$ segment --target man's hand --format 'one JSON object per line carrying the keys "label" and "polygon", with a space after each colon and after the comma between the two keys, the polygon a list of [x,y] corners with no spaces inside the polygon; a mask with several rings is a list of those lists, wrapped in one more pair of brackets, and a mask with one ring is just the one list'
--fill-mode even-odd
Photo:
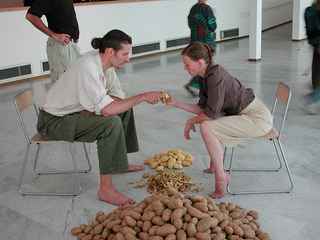
{"label": "man's hand", "polygon": [[26,19],[32,23],[35,27],[48,36],[51,37],[57,41],[61,42],[64,44],[62,45],[69,44],[71,40],[71,37],[67,34],[62,34],[56,33],[49,29],[43,22],[40,18],[32,14],[28,13],[26,15]]}
{"label": "man's hand", "polygon": [[131,108],[143,102],[147,102],[153,105],[157,103],[162,100],[162,98],[160,92],[156,91],[152,92],[142,93],[134,96],[127,99],[119,99],[113,96],[110,97],[116,100],[107,105],[101,110],[101,115],[106,116],[115,115],[126,111]]}
{"label": "man's hand", "polygon": [[66,34],[64,34],[54,33],[52,36],[53,39],[62,43],[64,44],[62,45],[69,44],[71,40],[71,39],[70,35]]}
{"label": "man's hand", "polygon": [[158,103],[158,102],[162,101],[162,97],[160,92],[156,91],[152,92],[148,92],[143,94],[144,97],[147,102],[153,105]]}

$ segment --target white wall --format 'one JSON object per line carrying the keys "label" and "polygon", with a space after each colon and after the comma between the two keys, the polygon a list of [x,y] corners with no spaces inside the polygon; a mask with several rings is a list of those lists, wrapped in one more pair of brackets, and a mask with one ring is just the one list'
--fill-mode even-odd
{"label": "white wall", "polygon": [[[90,45],[92,37],[101,37],[110,30],[116,28],[123,30],[133,38],[133,46],[160,41],[161,52],[166,50],[166,40],[180,38],[189,36],[190,32],[187,23],[187,16],[192,5],[196,3],[196,0],[164,0],[160,1],[150,1],[119,3],[111,3],[88,5],[78,5],[75,7],[80,28],[80,40],[78,44],[82,53],[92,49]],[[0,43],[0,70],[13,66],[18,66],[31,63],[32,67],[32,74],[28,76],[19,77],[1,80],[0,84],[25,78],[38,76],[48,74],[48,72],[41,73],[41,61],[46,61],[46,49],[45,51],[47,37],[30,24],[25,18],[27,8],[22,10],[4,12],[0,12],[0,30],[1,34]],[[208,0],[207,3],[217,11],[217,41],[220,41],[220,31],[236,28],[239,28],[240,37],[249,35],[249,6],[250,0]],[[293,0],[265,0],[263,3],[263,30],[292,20],[292,5]],[[44,16],[43,20],[46,21]]]}

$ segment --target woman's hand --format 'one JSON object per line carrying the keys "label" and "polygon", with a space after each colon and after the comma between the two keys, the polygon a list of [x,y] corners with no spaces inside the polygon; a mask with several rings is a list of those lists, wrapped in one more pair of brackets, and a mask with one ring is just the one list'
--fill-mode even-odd
{"label": "woman's hand", "polygon": [[191,140],[190,135],[190,131],[192,128],[193,132],[196,132],[195,126],[192,122],[191,119],[189,119],[186,124],[184,132],[184,137],[185,135],[186,140]]}
{"label": "woman's hand", "polygon": [[166,99],[167,105],[173,106],[177,106],[178,102],[168,91],[167,93],[169,96],[170,97]]}

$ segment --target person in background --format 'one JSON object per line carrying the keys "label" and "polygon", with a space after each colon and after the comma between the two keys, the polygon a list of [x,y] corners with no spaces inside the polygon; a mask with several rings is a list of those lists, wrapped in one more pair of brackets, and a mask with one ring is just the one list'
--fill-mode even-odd
{"label": "person in background", "polygon": [[156,104],[163,99],[159,91],[143,93],[126,99],[114,68],[120,69],[128,61],[132,42],[132,38],[120,30],[110,30],[103,38],[94,38],[91,43],[92,47],[99,50],[92,50],[86,53],[69,68],[49,90],[40,109],[37,126],[38,131],[46,140],[58,140],[84,142],[97,142],[100,176],[100,187],[98,191],[98,196],[100,200],[116,205],[134,204],[135,201],[119,192],[113,187],[112,174],[122,172],[143,170],[144,166],[136,165],[129,165],[127,154],[139,151],[133,111],[133,107],[143,102]]}
{"label": "person in background", "polygon": [[305,100],[305,109],[309,114],[314,115],[316,113],[316,109],[318,105],[317,103],[320,99],[320,87],[317,88],[317,89],[308,94],[304,96]]}
{"label": "person in background", "polygon": [[[191,31],[191,38],[190,43],[198,41],[202,43],[206,43],[211,45],[216,49],[216,45],[213,34],[217,26],[216,22],[216,18],[211,7],[206,4],[207,0],[199,0],[191,9],[188,18],[188,24]],[[197,95],[197,91],[199,87],[197,76],[194,76],[185,86],[186,90],[194,97],[198,96]]]}
{"label": "person in background", "polygon": [[[312,84],[313,91],[310,93],[305,95],[303,99],[304,103],[303,110],[312,115],[316,113],[317,102],[320,100],[320,13],[319,15],[320,7],[320,0],[314,0],[312,6],[307,9],[308,13],[310,17],[306,19],[306,27],[309,44],[311,44],[313,48],[313,55],[311,72]],[[309,27],[308,25],[309,24],[313,27]]]}
{"label": "person in background", "polygon": [[[32,23],[35,27],[45,34],[49,36],[46,48],[47,55],[50,68],[51,82],[54,83],[80,56],[80,49],[77,45],[80,33],[76,14],[72,0],[36,0],[29,9],[26,15],[26,19]],[[40,18],[45,15],[48,23],[47,27]]]}
{"label": "person in background", "polygon": [[180,108],[196,115],[188,120],[185,126],[184,135],[187,140],[191,140],[190,135],[191,130],[195,132],[195,125],[200,124],[200,131],[210,157],[210,167],[203,172],[210,173],[215,172],[215,191],[209,194],[212,198],[221,198],[225,193],[226,187],[229,181],[230,177],[228,173],[224,172],[223,163],[223,153],[221,143],[228,148],[235,146],[248,139],[265,135],[271,130],[273,122],[273,118],[269,110],[254,94],[253,90],[249,88],[245,88],[237,79],[232,76],[221,66],[213,63],[212,60],[215,51],[212,45],[195,42],[187,46],[181,53],[185,68],[192,77],[198,76],[200,89],[198,104],[193,104],[183,103],[177,100],[168,92],[169,98],[166,100],[168,105],[174,106]]}

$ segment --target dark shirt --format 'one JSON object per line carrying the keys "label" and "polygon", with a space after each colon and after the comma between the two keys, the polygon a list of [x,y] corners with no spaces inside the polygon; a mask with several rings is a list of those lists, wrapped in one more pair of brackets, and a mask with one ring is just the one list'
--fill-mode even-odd
{"label": "dark shirt", "polygon": [[31,6],[35,1],[36,0],[24,0],[24,6]]}
{"label": "dark shirt", "polygon": [[223,111],[228,115],[234,115],[240,112],[244,109],[253,101],[255,97],[252,89],[248,89],[243,86],[238,80],[230,75],[224,68],[219,65],[215,65],[214,63],[210,63],[206,69],[206,73],[204,78],[198,77],[200,89],[198,105],[204,110],[204,114],[208,117],[214,119],[218,117],[220,112]]}
{"label": "dark shirt", "polygon": [[79,28],[74,7],[73,0],[36,0],[31,6],[27,12],[40,18],[45,15],[47,19],[49,29],[56,33],[60,33],[69,34],[71,38],[77,40],[79,37]]}

